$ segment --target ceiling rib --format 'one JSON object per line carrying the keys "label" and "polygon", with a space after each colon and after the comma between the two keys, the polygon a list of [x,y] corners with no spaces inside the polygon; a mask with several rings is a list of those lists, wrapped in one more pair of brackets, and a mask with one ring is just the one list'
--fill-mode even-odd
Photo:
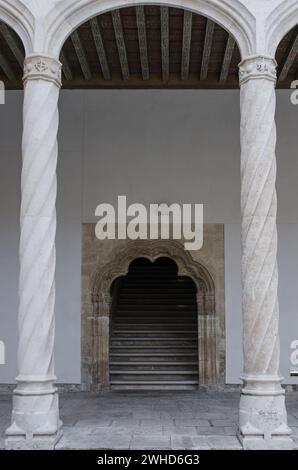
{"label": "ceiling rib", "polygon": [[219,80],[222,82],[227,80],[229,73],[232,58],[236,42],[235,42],[234,38],[230,35],[229,34],[227,41],[223,60]]}
{"label": "ceiling rib", "polygon": [[182,49],[181,72],[181,80],[187,80],[189,75],[190,55],[191,42],[192,26],[192,14],[190,11],[184,10],[183,31]]}
{"label": "ceiling rib", "polygon": [[209,63],[211,52],[212,44],[214,29],[214,22],[208,19],[207,18],[206,27],[203,51],[201,68],[200,77],[201,80],[206,80],[207,78],[208,73]]}
{"label": "ceiling rib", "polygon": [[140,57],[142,76],[143,80],[149,80],[150,76],[149,69],[148,52],[147,43],[146,24],[146,20],[145,15],[144,6],[136,6],[136,17],[138,32],[138,39],[139,43]]}
{"label": "ceiling rib", "polygon": [[102,74],[105,80],[111,80],[111,75],[107,58],[103,41],[102,37],[97,18],[96,17],[90,20],[90,25],[93,38],[97,53],[101,68]]}
{"label": "ceiling rib", "polygon": [[61,51],[60,58],[60,60],[62,64],[62,70],[66,80],[71,80],[73,79],[73,75],[68,61],[63,51]]}
{"label": "ceiling rib", "polygon": [[283,65],[281,71],[279,75],[279,79],[280,81],[284,81],[286,79],[290,69],[293,64],[298,53],[298,33],[297,33],[295,38],[292,43],[290,49]]}
{"label": "ceiling rib", "polygon": [[160,10],[161,33],[161,48],[162,70],[162,81],[169,81],[169,12],[168,7],[161,7]]}
{"label": "ceiling rib", "polygon": [[126,48],[124,39],[123,30],[120,12],[119,10],[112,10],[112,18],[115,36],[118,50],[119,58],[122,74],[123,80],[130,80],[130,75],[128,61]]}
{"label": "ceiling rib", "polygon": [[79,63],[85,80],[91,80],[92,76],[90,68],[85,50],[83,46],[77,30],[71,34],[72,45],[73,44]]}

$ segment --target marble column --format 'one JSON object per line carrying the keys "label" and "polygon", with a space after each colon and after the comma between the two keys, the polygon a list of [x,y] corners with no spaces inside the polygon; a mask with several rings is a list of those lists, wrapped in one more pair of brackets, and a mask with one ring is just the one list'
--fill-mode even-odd
{"label": "marble column", "polygon": [[53,352],[55,328],[54,324],[55,280],[56,188],[57,141],[58,119],[58,100],[61,83],[61,64],[54,57],[38,54],[26,56],[24,67],[24,91],[22,159],[20,234],[19,258],[20,262],[18,330],[19,329],[17,386],[14,392],[13,400],[12,423],[6,432],[6,449],[52,449],[61,436],[61,423],[59,419],[58,396],[55,381]]}
{"label": "marble column", "polygon": [[273,58],[264,56],[251,56],[239,63],[241,116],[241,199],[242,221],[242,263],[243,309],[244,371],[242,378],[243,384],[240,402],[240,423],[239,436],[245,449],[292,449],[291,432],[287,425],[284,390],[281,386],[281,378],[279,372],[280,353],[279,340],[279,320],[276,211],[277,205],[275,184],[276,180],[276,158],[275,154],[276,138],[275,112],[276,100],[275,88],[276,76],[276,63]]}

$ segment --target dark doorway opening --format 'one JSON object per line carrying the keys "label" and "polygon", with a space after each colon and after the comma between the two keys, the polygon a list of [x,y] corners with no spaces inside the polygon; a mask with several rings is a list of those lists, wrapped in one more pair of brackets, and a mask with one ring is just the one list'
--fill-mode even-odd
{"label": "dark doorway opening", "polygon": [[160,257],[153,263],[145,258],[138,258],[131,263],[128,274],[116,280],[112,287],[113,308],[111,322],[110,355],[110,389],[178,390],[193,389],[198,387],[198,333],[196,291],[196,286],[190,278],[177,275],[177,264],[169,258]]}

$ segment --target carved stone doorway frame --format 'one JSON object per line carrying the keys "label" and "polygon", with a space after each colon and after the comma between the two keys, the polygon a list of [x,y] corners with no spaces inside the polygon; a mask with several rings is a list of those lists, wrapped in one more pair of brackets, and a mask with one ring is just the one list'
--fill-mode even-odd
{"label": "carved stone doorway frame", "polygon": [[[208,269],[202,264],[194,259],[190,252],[185,250],[183,245],[180,241],[170,240],[141,240],[131,241],[127,240],[124,245],[114,247],[107,256],[108,260],[106,264],[99,266],[95,265],[92,274],[88,277],[84,276],[84,262],[83,266],[83,287],[82,298],[83,302],[82,321],[82,385],[87,390],[109,389],[109,359],[110,325],[112,306],[111,286],[116,279],[127,274],[131,262],[138,258],[145,258],[153,262],[162,256],[172,259],[176,264],[178,269],[178,276],[187,276],[192,279],[196,287],[197,310],[198,316],[198,376],[200,385],[217,384],[222,383],[223,374],[221,370],[223,353],[218,346],[223,344],[222,333],[216,307],[216,291],[214,281]],[[91,263],[92,252],[87,257]]]}

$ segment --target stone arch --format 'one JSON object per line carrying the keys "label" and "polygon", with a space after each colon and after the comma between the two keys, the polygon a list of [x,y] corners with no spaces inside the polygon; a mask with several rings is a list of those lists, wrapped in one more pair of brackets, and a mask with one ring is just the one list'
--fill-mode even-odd
{"label": "stone arch", "polygon": [[219,333],[215,299],[215,285],[208,269],[199,262],[194,260],[189,252],[185,250],[182,244],[173,240],[137,240],[129,242],[125,247],[114,250],[110,261],[100,270],[97,266],[89,282],[89,314],[82,323],[83,374],[83,382],[87,390],[95,390],[109,387],[109,361],[110,315],[112,307],[110,289],[116,279],[128,273],[130,263],[137,258],[145,258],[153,262],[161,257],[168,257],[176,263],[178,270],[178,276],[189,276],[195,284],[197,292],[198,334],[199,384],[215,384],[219,382],[219,375],[220,352],[217,348],[217,337]]}
{"label": "stone arch", "polygon": [[298,24],[298,4],[296,0],[284,0],[280,5],[271,12],[267,19],[266,26],[267,35],[266,38],[266,50],[270,56],[274,57],[279,44],[285,35],[294,27]]}
{"label": "stone arch", "polygon": [[153,262],[161,257],[167,257],[175,261],[178,269],[178,276],[188,276],[194,281],[197,292],[197,299],[200,299],[200,307],[198,304],[198,310],[203,314],[205,309],[211,315],[215,315],[215,289],[213,280],[208,270],[201,264],[193,260],[189,252],[185,250],[181,244],[173,240],[166,240],[146,241],[136,240],[123,249],[114,254],[113,259],[107,264],[103,270],[95,272],[92,278],[90,289],[92,309],[94,315],[100,315],[109,316],[110,312],[111,300],[110,289],[113,282],[118,278],[127,274],[129,269],[130,263],[137,258],[145,258]]}
{"label": "stone arch", "polygon": [[34,19],[32,14],[27,7],[22,1],[18,0],[0,0],[0,19],[4,22],[16,32],[20,38],[23,44],[26,54],[26,55],[32,53],[34,48],[33,44],[34,38]]}
{"label": "stone arch", "polygon": [[[160,0],[157,3],[156,0],[139,0],[138,5],[162,5],[185,9],[204,16],[208,17],[228,31],[235,39],[239,47],[242,58],[254,53],[256,48],[255,33],[255,19],[250,11],[245,7],[241,1],[237,0]],[[49,32],[46,43],[46,49],[47,53],[52,54],[58,58],[63,45],[68,36],[79,26],[93,17],[112,10],[136,5],[135,1],[131,0],[107,0],[100,2],[97,0],[81,0],[74,2],[71,0],[66,0],[56,4],[49,17]]]}

